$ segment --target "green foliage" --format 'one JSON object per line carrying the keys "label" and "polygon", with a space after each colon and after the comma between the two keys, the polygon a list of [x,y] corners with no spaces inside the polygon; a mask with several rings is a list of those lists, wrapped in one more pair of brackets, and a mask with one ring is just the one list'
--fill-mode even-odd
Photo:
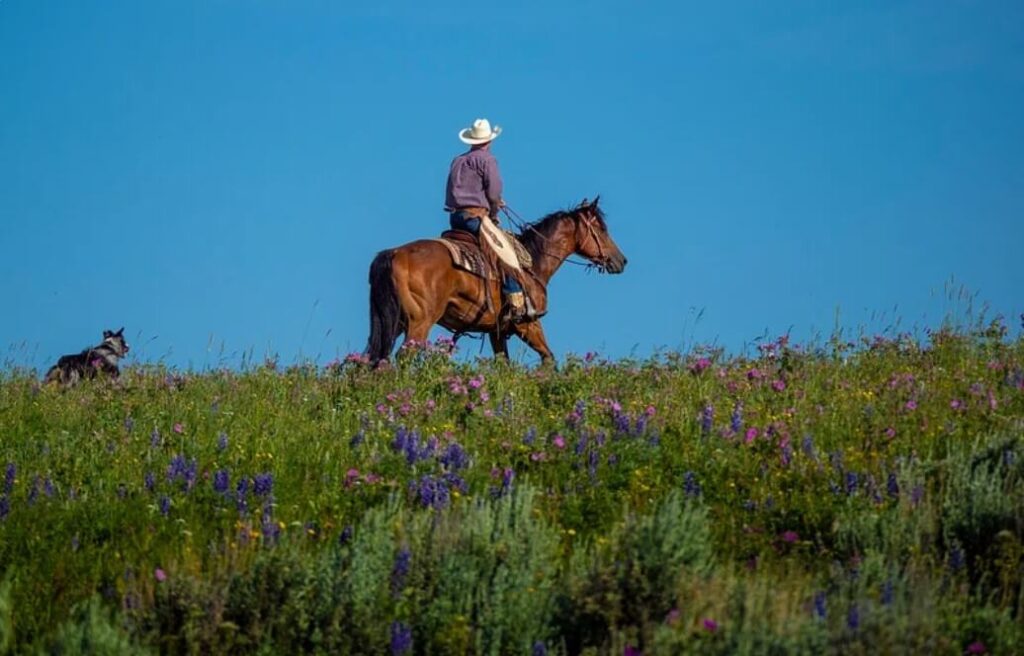
{"label": "green foliage", "polygon": [[783,339],[761,345],[757,357],[731,357],[707,348],[634,362],[571,356],[560,369],[526,369],[512,362],[455,362],[436,347],[404,355],[393,367],[374,370],[354,360],[326,367],[265,365],[240,371],[178,372],[156,367],[129,368],[118,382],[96,381],[62,392],[19,370],[0,373],[0,653],[135,653],[390,653],[407,645],[416,654],[622,653],[628,649],[675,654],[962,653],[970,646],[993,653],[1019,653],[1024,636],[1024,341],[1008,341],[999,325],[967,331],[936,330],[925,343],[903,336],[851,343],[838,337],[823,348],[796,348]]}

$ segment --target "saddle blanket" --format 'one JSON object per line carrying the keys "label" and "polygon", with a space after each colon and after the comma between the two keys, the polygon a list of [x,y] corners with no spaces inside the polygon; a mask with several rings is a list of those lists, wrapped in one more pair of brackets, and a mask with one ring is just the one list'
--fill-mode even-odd
{"label": "saddle blanket", "polygon": [[488,263],[477,243],[474,235],[461,231],[445,231],[440,239],[435,239],[448,249],[455,267],[473,274],[487,280],[493,280],[498,279],[497,274]]}

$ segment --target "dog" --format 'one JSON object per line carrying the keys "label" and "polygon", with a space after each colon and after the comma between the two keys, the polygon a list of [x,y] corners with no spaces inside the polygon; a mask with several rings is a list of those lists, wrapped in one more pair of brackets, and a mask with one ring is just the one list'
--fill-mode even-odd
{"label": "dog", "polygon": [[130,349],[123,336],[123,327],[117,331],[104,330],[103,341],[97,346],[83,350],[79,353],[62,356],[58,361],[46,374],[44,382],[48,383],[55,382],[66,387],[74,386],[84,378],[92,379],[101,373],[115,378],[119,376],[118,360],[126,355]]}

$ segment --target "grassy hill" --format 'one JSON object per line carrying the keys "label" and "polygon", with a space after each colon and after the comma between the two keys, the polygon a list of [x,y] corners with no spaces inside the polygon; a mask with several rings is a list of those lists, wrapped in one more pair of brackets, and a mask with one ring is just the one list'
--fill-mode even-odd
{"label": "grassy hill", "polygon": [[838,653],[1020,653],[1024,646],[1024,346],[997,324],[973,331],[937,330],[922,342],[903,336],[801,349],[780,338],[752,358],[726,357],[709,349],[634,362],[572,357],[556,371],[493,362],[458,363],[441,343],[407,355],[394,367],[373,371],[356,358],[330,366],[193,373],[141,367],[67,391],[40,386],[37,375],[8,370],[0,387],[0,653],[43,650],[65,653],[460,653],[515,654]]}

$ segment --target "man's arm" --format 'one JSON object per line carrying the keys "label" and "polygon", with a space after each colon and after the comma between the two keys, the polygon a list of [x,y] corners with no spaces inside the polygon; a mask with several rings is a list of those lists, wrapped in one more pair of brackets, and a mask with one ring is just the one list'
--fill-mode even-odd
{"label": "man's arm", "polygon": [[503,185],[496,159],[489,157],[486,161],[483,178],[484,187],[487,199],[489,203],[493,220],[498,220],[497,211],[500,207],[504,206],[504,202],[502,199]]}

